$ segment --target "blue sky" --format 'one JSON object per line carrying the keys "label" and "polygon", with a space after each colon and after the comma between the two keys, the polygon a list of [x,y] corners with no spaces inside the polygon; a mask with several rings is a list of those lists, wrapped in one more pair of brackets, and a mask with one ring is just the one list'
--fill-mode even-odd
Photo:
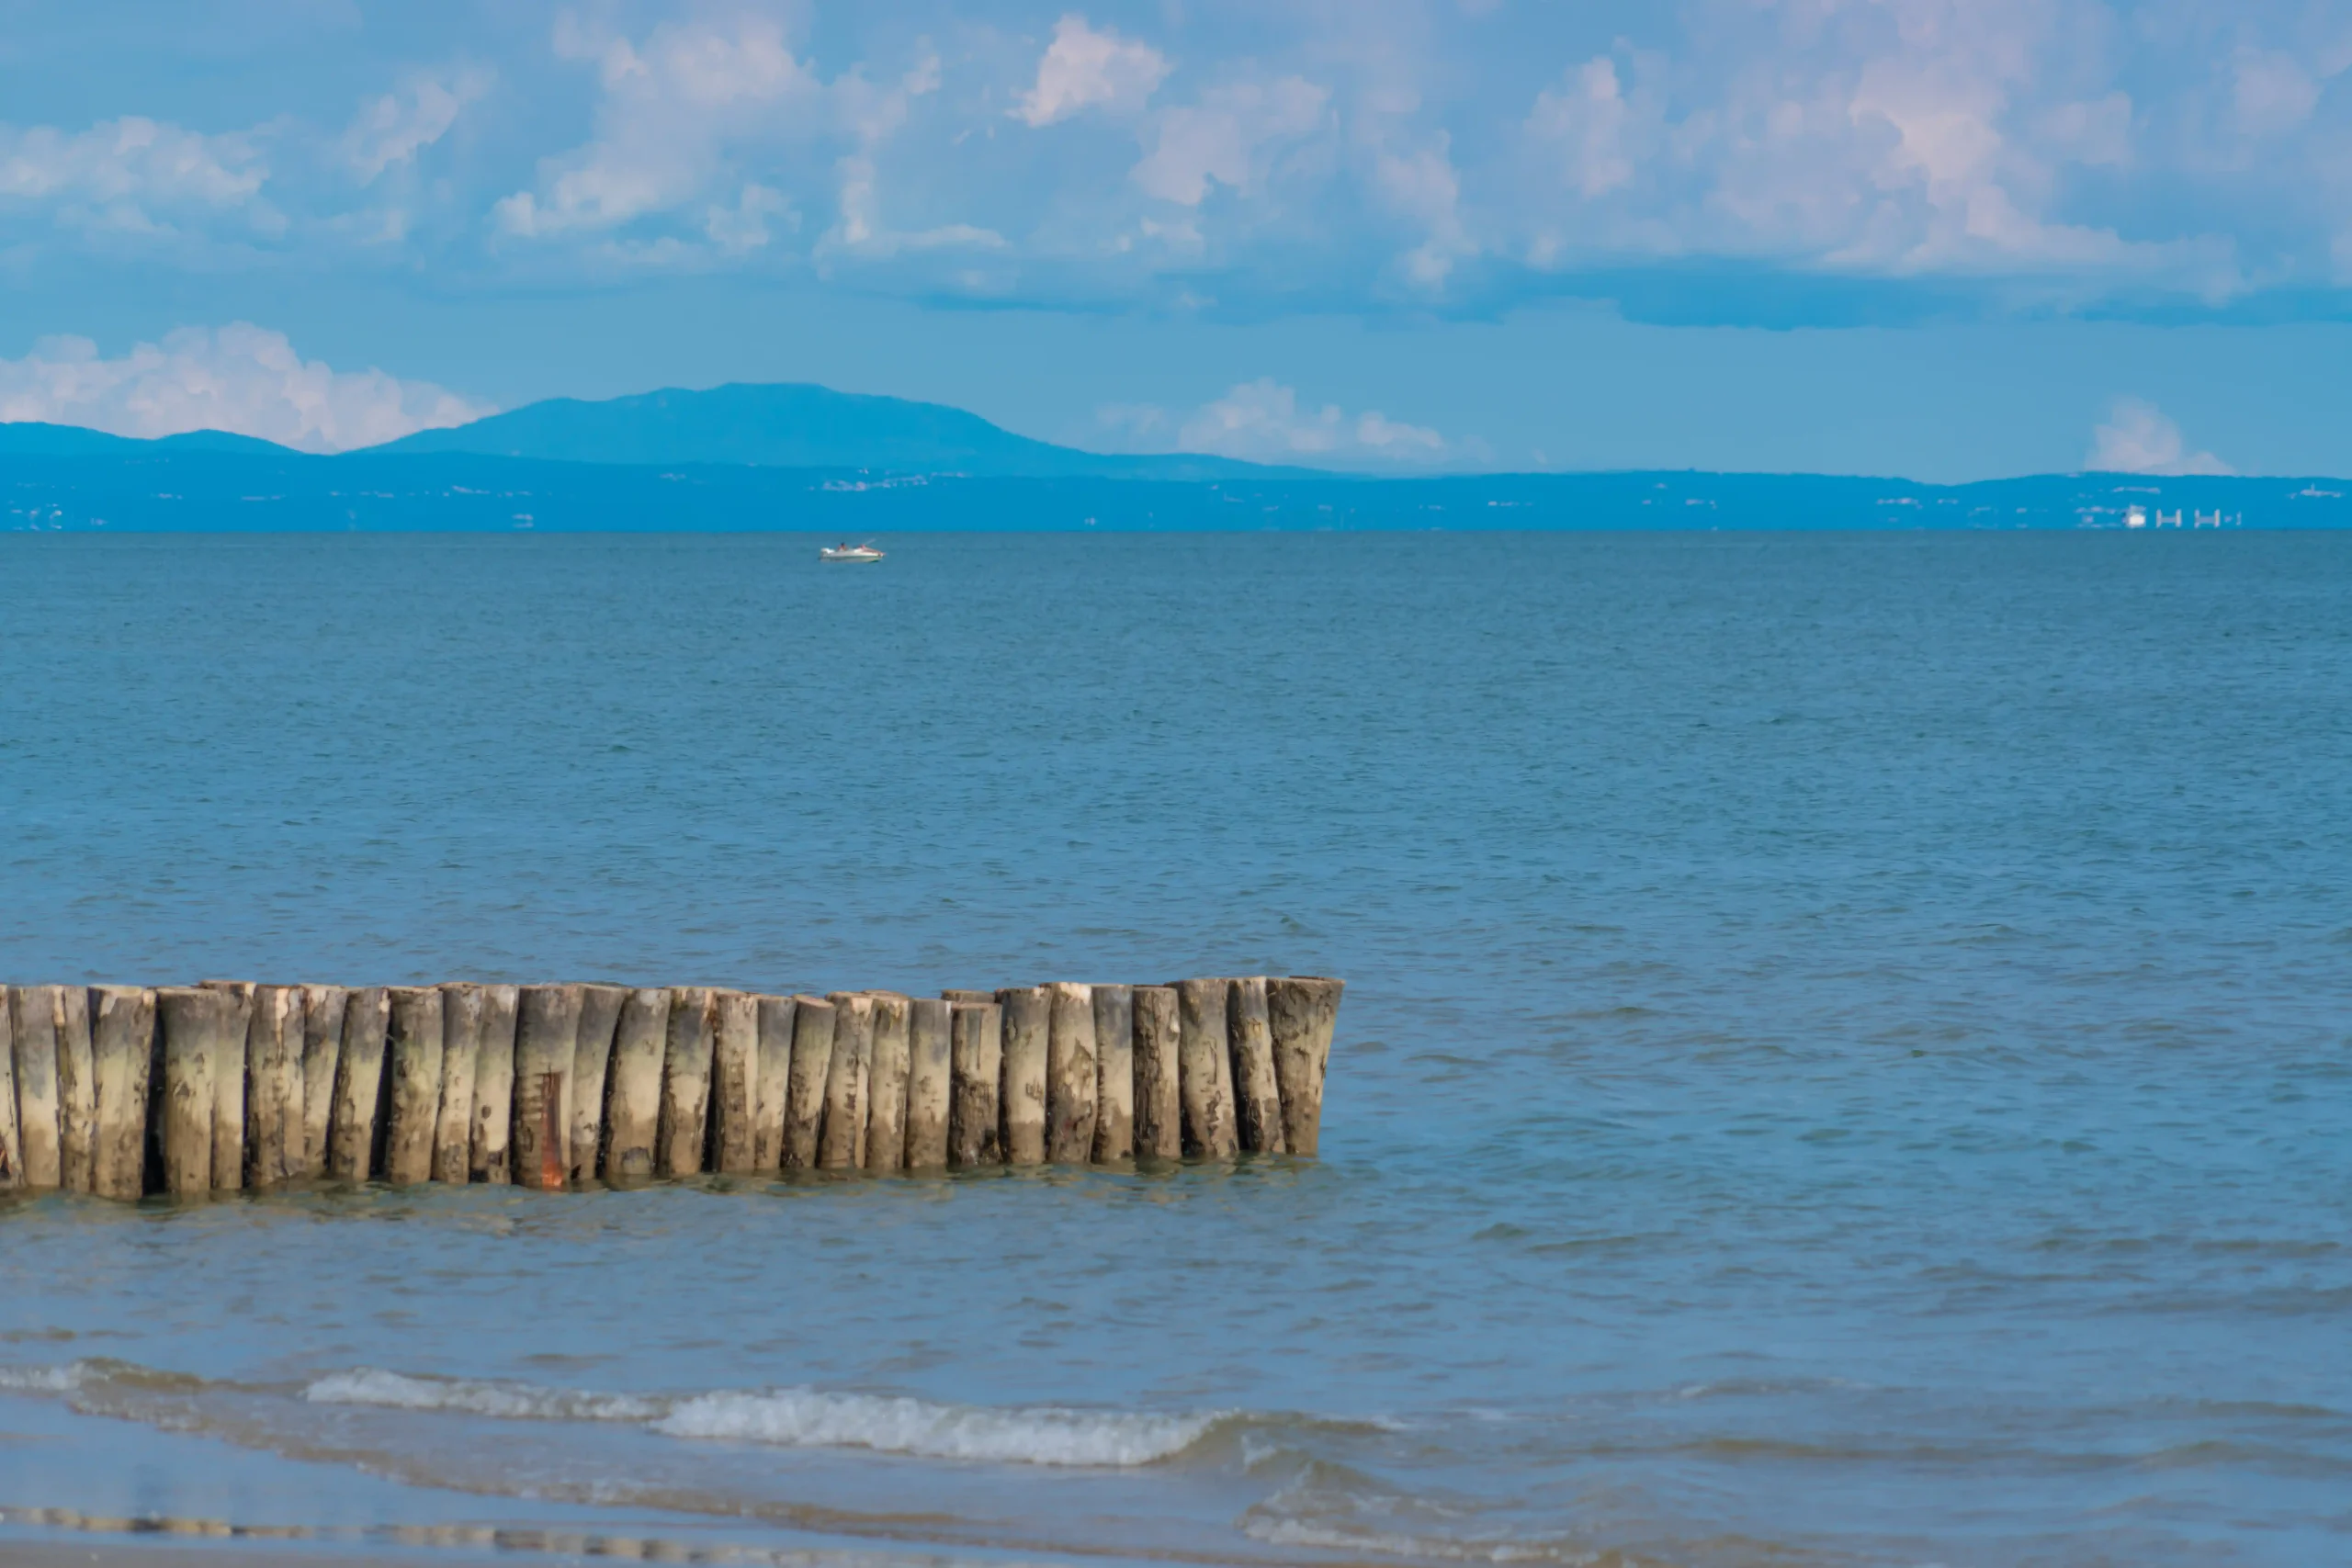
{"label": "blue sky", "polygon": [[743,379],[798,379],[961,403],[1030,434],[1103,448],[1196,450],[1378,469],[1668,466],[1887,472],[1937,479],[2078,467],[2345,473],[2352,458],[2352,6],[2300,0],[1403,0],[514,5],[18,1],[0,6],[0,413],[152,434],[209,423],[328,450],[533,400]]}

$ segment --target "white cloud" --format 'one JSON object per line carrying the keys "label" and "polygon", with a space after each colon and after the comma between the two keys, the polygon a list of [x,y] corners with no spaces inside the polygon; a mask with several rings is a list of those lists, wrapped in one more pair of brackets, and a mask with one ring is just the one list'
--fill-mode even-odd
{"label": "white cloud", "polygon": [[165,231],[174,214],[243,212],[257,228],[275,229],[279,220],[259,197],[269,168],[249,135],[240,133],[208,135],[134,115],[100,123],[76,134],[44,125],[19,130],[0,127],[0,197],[50,204],[69,227],[141,232]]}
{"label": "white cloud", "polygon": [[1561,85],[1540,91],[1524,127],[1532,139],[1552,146],[1566,183],[1588,200],[1631,184],[1635,171],[1627,141],[1629,120],[1634,114],[1622,85],[1614,61],[1602,55],[1570,69]]}
{"label": "white cloud", "polygon": [[2085,466],[2093,471],[2165,475],[2225,475],[2234,471],[2210,451],[2188,452],[2179,425],[2153,404],[2142,399],[2124,397],[2114,401],[2107,421],[2096,426]]}
{"label": "white cloud", "polygon": [[185,327],[112,359],[101,356],[94,342],[77,337],[45,337],[20,359],[0,360],[0,423],[33,421],[77,425],[144,439],[204,428],[251,435],[309,450],[333,451],[373,445],[423,429],[459,424],[495,411],[429,383],[401,380],[378,369],[338,372],[322,361],[302,361],[283,333],[240,322],[215,329]]}
{"label": "white cloud", "polygon": [[1267,151],[1276,142],[1306,135],[1320,126],[1330,95],[1327,89],[1293,74],[1267,84],[1243,83],[1209,89],[1196,105],[1165,110],[1158,117],[1152,149],[1131,173],[1148,196],[1195,208],[1206,198],[1213,181],[1246,195],[1254,193],[1263,181]]}
{"label": "white cloud", "polygon": [[1069,13],[1057,22],[1053,40],[1039,62],[1035,81],[1011,114],[1034,128],[1044,127],[1093,107],[1122,114],[1139,110],[1169,73],[1170,64],[1159,51],[1147,44],[1124,39],[1111,29],[1095,30],[1079,15]]}
{"label": "white cloud", "polygon": [[[1440,463],[1450,455],[1449,444],[1437,431],[1388,419],[1376,411],[1351,417],[1336,405],[1302,409],[1295,389],[1268,377],[1237,386],[1188,418],[1177,433],[1180,450],[1271,462],[1317,460],[1343,465],[1404,466]],[[1119,422],[1135,430],[1148,430],[1159,424],[1158,411],[1122,410]]]}
{"label": "white cloud", "polygon": [[372,183],[391,166],[410,161],[422,149],[437,141],[452,129],[464,107],[486,96],[495,77],[488,69],[468,65],[411,78],[399,90],[365,102],[342,138],[342,155],[363,185]]}

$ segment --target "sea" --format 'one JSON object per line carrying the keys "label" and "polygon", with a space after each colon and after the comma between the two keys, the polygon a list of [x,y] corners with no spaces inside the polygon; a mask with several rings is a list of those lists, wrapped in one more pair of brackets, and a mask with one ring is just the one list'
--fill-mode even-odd
{"label": "sea", "polygon": [[1295,973],[1345,977],[1319,1159],[673,1184],[638,1191],[315,1188],[174,1206],[44,1194],[0,1202],[0,1545],[213,1543],[226,1562],[301,1551],[817,1564],[1176,1563],[1784,1568],[2352,1563],[2352,536],[2207,533],[896,535],[879,566],[823,566],[804,536],[0,536],[0,979],[33,982],[610,980],[815,991]]}

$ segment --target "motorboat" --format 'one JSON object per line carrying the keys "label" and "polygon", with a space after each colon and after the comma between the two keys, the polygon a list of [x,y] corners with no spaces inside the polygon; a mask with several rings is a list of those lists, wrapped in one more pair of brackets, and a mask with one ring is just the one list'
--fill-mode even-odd
{"label": "motorboat", "polygon": [[885,558],[885,553],[870,543],[854,545],[843,543],[831,547],[820,548],[820,560],[826,562],[867,563],[878,562]]}

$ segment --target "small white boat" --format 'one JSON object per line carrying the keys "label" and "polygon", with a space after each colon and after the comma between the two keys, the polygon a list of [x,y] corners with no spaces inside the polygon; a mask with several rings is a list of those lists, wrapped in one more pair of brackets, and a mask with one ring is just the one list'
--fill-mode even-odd
{"label": "small white boat", "polygon": [[832,547],[820,548],[820,561],[831,562],[872,563],[885,559],[885,553],[869,543],[855,545],[842,543]]}

